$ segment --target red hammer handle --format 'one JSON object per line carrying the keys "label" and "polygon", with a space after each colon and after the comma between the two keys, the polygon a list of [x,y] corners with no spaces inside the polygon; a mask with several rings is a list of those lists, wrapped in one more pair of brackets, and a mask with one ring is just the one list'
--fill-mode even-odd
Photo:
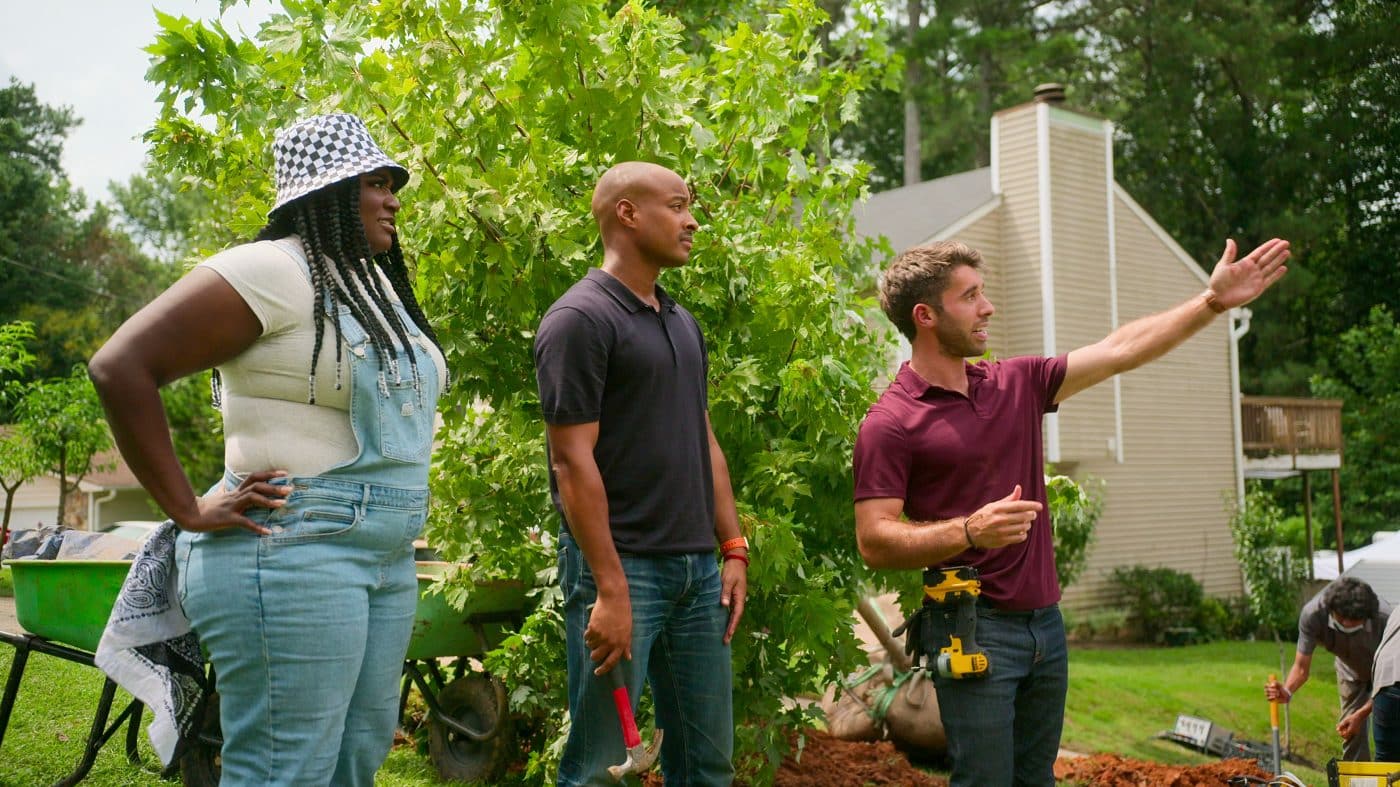
{"label": "red hammer handle", "polygon": [[641,740],[631,707],[629,691],[621,676],[619,667],[615,666],[609,673],[613,687],[612,696],[621,724],[626,748],[631,749],[640,745]]}

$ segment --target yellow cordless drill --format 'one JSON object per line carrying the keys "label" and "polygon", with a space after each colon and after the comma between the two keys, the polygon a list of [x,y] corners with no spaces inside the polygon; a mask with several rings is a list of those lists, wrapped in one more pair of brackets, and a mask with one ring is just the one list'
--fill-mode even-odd
{"label": "yellow cordless drill", "polygon": [[949,568],[925,570],[923,575],[925,604],[946,609],[953,608],[956,622],[954,630],[950,635],[948,644],[939,648],[936,659],[936,668],[941,676],[960,679],[985,677],[989,673],[990,663],[987,654],[978,645],[975,638],[976,624],[976,602],[981,584],[978,571],[969,565]]}

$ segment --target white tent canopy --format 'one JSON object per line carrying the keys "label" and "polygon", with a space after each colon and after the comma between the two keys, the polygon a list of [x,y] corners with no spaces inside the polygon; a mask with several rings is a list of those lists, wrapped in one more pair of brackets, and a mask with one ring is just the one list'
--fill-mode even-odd
{"label": "white tent canopy", "polygon": [[[1382,531],[1375,533],[1372,544],[1342,553],[1343,574],[1367,582],[1379,596],[1394,605],[1400,605],[1400,531]],[[1314,575],[1319,580],[1331,581],[1339,577],[1336,554],[1333,550],[1321,550],[1314,553],[1313,561]]]}

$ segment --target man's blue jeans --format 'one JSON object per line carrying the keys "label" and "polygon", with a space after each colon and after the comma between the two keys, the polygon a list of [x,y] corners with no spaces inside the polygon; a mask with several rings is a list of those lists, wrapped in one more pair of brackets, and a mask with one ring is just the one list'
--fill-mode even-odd
{"label": "man's blue jeans", "polygon": [[[635,712],[644,677],[652,692],[658,728],[665,730],[660,763],[667,787],[730,784],[733,778],[732,676],[729,646],[722,642],[729,612],[720,603],[721,583],[714,554],[706,553],[643,556],[624,554],[620,556],[628,582],[633,619],[632,660],[619,662]],[[571,726],[561,762],[558,780],[559,786],[615,784],[605,768],[623,763],[626,753],[608,675],[596,676],[583,636],[597,595],[593,575],[574,539],[561,533],[559,548],[559,579],[564,594]]]}
{"label": "man's blue jeans", "polygon": [[[990,659],[990,674],[984,679],[952,679],[935,675],[935,685],[953,767],[951,787],[996,787],[1041,785],[1054,787],[1053,765],[1059,749],[1068,681],[1068,653],[1063,621],[1058,605],[1027,612],[1009,612],[978,606],[976,640]],[[943,644],[956,625],[952,609],[934,616],[934,633]]]}
{"label": "man's blue jeans", "polygon": [[1393,684],[1380,690],[1373,699],[1373,711],[1371,717],[1371,724],[1375,742],[1375,754],[1377,762],[1400,762],[1400,684]]}

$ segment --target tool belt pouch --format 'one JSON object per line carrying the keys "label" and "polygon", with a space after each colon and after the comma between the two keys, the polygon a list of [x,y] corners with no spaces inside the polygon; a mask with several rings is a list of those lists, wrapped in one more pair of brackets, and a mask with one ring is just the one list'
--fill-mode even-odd
{"label": "tool belt pouch", "polygon": [[911,657],[912,666],[916,669],[932,670],[936,666],[939,647],[937,641],[934,627],[935,617],[941,611],[933,605],[926,603],[892,633],[896,637],[905,635],[905,653]]}

